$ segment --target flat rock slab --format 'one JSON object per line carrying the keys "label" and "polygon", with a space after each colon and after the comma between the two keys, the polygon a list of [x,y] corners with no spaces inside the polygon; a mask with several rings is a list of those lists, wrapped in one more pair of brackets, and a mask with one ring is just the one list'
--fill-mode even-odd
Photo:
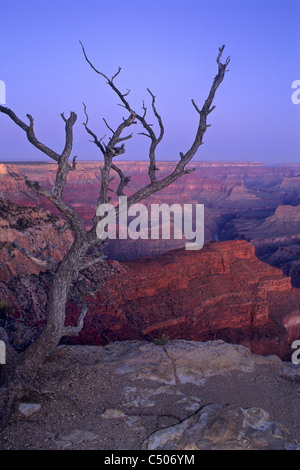
{"label": "flat rock slab", "polygon": [[290,437],[288,432],[283,426],[271,421],[268,413],[261,409],[257,408],[244,409],[234,405],[229,405],[223,406],[219,404],[213,404],[204,407],[192,416],[173,426],[155,432],[143,443],[143,448],[147,450],[267,450],[282,450],[288,448],[296,450],[297,446],[289,441]]}
{"label": "flat rock slab", "polygon": [[263,357],[252,354],[247,348],[237,345],[228,344],[220,340],[201,343],[196,341],[174,340],[162,345],[156,345],[152,343],[129,342],[129,347],[124,348],[120,353],[113,343],[104,349],[111,352],[110,360],[117,358],[119,365],[115,372],[136,380],[150,380],[170,385],[187,384],[203,385],[208,377],[227,373],[231,371],[253,372],[256,363],[268,364],[281,362],[276,356]]}

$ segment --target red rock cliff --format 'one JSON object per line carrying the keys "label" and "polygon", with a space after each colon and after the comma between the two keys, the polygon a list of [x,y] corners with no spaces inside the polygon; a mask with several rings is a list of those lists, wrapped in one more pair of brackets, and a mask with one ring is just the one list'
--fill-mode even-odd
{"label": "red rock cliff", "polygon": [[[205,340],[219,338],[229,342],[246,344],[255,352],[262,354],[276,354],[283,357],[290,352],[291,337],[297,335],[300,331],[292,330],[284,329],[285,318],[291,316],[300,318],[299,306],[300,292],[292,288],[290,278],[284,276],[280,270],[260,262],[255,256],[253,246],[244,241],[231,241],[208,244],[200,251],[176,250],[160,256],[122,263],[108,262],[106,275],[95,269],[89,271],[89,277],[100,286],[95,295],[88,297],[89,310],[84,329],[76,341],[77,343],[104,344],[110,341],[141,338],[152,340],[164,334],[172,339]],[[76,307],[69,305],[69,321],[76,316]],[[298,323],[294,320],[289,323],[294,326]]]}

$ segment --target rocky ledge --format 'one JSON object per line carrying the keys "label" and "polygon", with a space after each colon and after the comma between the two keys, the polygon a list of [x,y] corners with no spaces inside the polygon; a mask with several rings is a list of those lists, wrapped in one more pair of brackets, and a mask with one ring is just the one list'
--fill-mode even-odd
{"label": "rocky ledge", "polygon": [[300,410],[298,404],[300,389],[300,369],[293,365],[284,363],[276,356],[264,357],[252,354],[245,346],[227,344],[220,340],[201,343],[177,340],[158,345],[149,342],[131,341],[112,343],[106,346],[60,346],[41,367],[38,374],[36,386],[48,391],[46,395],[28,395],[27,405],[17,404],[7,427],[0,435],[0,449],[81,449],[124,450],[137,449],[156,450],[241,449],[246,450],[299,449],[300,433]]}

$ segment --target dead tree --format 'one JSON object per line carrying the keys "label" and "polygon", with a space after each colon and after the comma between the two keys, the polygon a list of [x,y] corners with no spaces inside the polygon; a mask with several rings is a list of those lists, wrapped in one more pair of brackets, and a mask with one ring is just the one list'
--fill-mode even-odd
{"label": "dead tree", "polygon": [[[14,354],[9,347],[9,355],[12,359],[6,368],[0,391],[0,413],[3,427],[7,422],[13,401],[20,398],[31,388],[31,384],[39,367],[50,353],[64,336],[77,335],[83,327],[84,318],[88,310],[82,295],[81,300],[82,309],[75,327],[65,326],[65,309],[71,285],[84,269],[96,263],[100,270],[103,260],[96,248],[103,242],[97,238],[96,227],[100,218],[95,214],[92,227],[88,230],[76,209],[64,199],[63,194],[69,172],[76,169],[76,156],[70,164],[73,141],[73,129],[78,116],[72,111],[68,118],[60,114],[65,124],[65,142],[63,151],[59,154],[38,140],[35,134],[33,117],[27,113],[28,123],[23,122],[10,108],[0,106],[1,113],[5,114],[24,131],[31,144],[57,163],[56,179],[51,191],[44,188],[37,182],[26,180],[27,186],[37,194],[51,201],[66,221],[65,228],[73,232],[74,240],[70,249],[60,263],[40,261],[16,244],[16,248],[38,265],[49,269],[54,274],[49,296],[49,303],[46,326],[36,340],[22,353]],[[181,153],[177,163],[169,174],[160,179],[157,176],[156,150],[164,135],[164,125],[156,107],[156,96],[148,89],[151,100],[152,111],[158,123],[159,135],[155,133],[147,118],[147,110],[144,101],[141,115],[133,109],[128,100],[129,91],[123,94],[115,84],[115,80],[121,71],[120,67],[111,79],[96,68],[89,59],[82,44],[80,42],[85,59],[94,71],[106,80],[107,84],[117,96],[128,114],[114,131],[105,121],[111,135],[106,144],[90,129],[87,111],[84,105],[85,122],[84,127],[103,156],[103,165],[101,169],[101,181],[98,200],[98,205],[108,202],[112,174],[118,177],[119,183],[116,194],[121,196],[131,177],[126,176],[114,161],[125,152],[125,142],[133,136],[132,132],[124,136],[124,131],[139,123],[142,127],[142,134],[149,138],[149,183],[129,196],[127,202],[129,207],[170,185],[180,177],[193,171],[188,165],[203,142],[203,137],[209,125],[207,121],[208,115],[216,108],[212,104],[217,90],[224,78],[230,60],[229,56],[223,64],[221,58],[225,46],[220,47],[217,59],[218,70],[211,87],[208,96],[201,109],[191,100],[199,118],[199,123],[194,141],[186,153]],[[95,249],[95,255],[90,255],[91,249]],[[118,216],[118,206],[115,214]]]}

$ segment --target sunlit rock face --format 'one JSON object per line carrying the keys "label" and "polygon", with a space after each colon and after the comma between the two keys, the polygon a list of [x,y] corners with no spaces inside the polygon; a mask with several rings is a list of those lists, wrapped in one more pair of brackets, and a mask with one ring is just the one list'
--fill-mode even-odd
{"label": "sunlit rock face", "polygon": [[[254,352],[265,355],[276,354],[281,357],[286,357],[291,351],[291,341],[300,335],[299,312],[300,291],[291,287],[291,279],[283,275],[281,271],[259,261],[254,253],[254,247],[245,241],[211,243],[201,250],[192,252],[181,249],[159,256],[121,263],[109,262],[106,267],[106,273],[95,267],[87,273],[88,277],[99,286],[95,294],[87,297],[89,312],[84,329],[75,342],[89,344],[104,344],[112,341],[130,339],[146,339],[152,341],[165,335],[172,339],[182,339],[204,341],[212,339],[222,339],[228,342],[247,345]],[[79,312],[76,306],[69,304],[69,321],[74,321]]]}

